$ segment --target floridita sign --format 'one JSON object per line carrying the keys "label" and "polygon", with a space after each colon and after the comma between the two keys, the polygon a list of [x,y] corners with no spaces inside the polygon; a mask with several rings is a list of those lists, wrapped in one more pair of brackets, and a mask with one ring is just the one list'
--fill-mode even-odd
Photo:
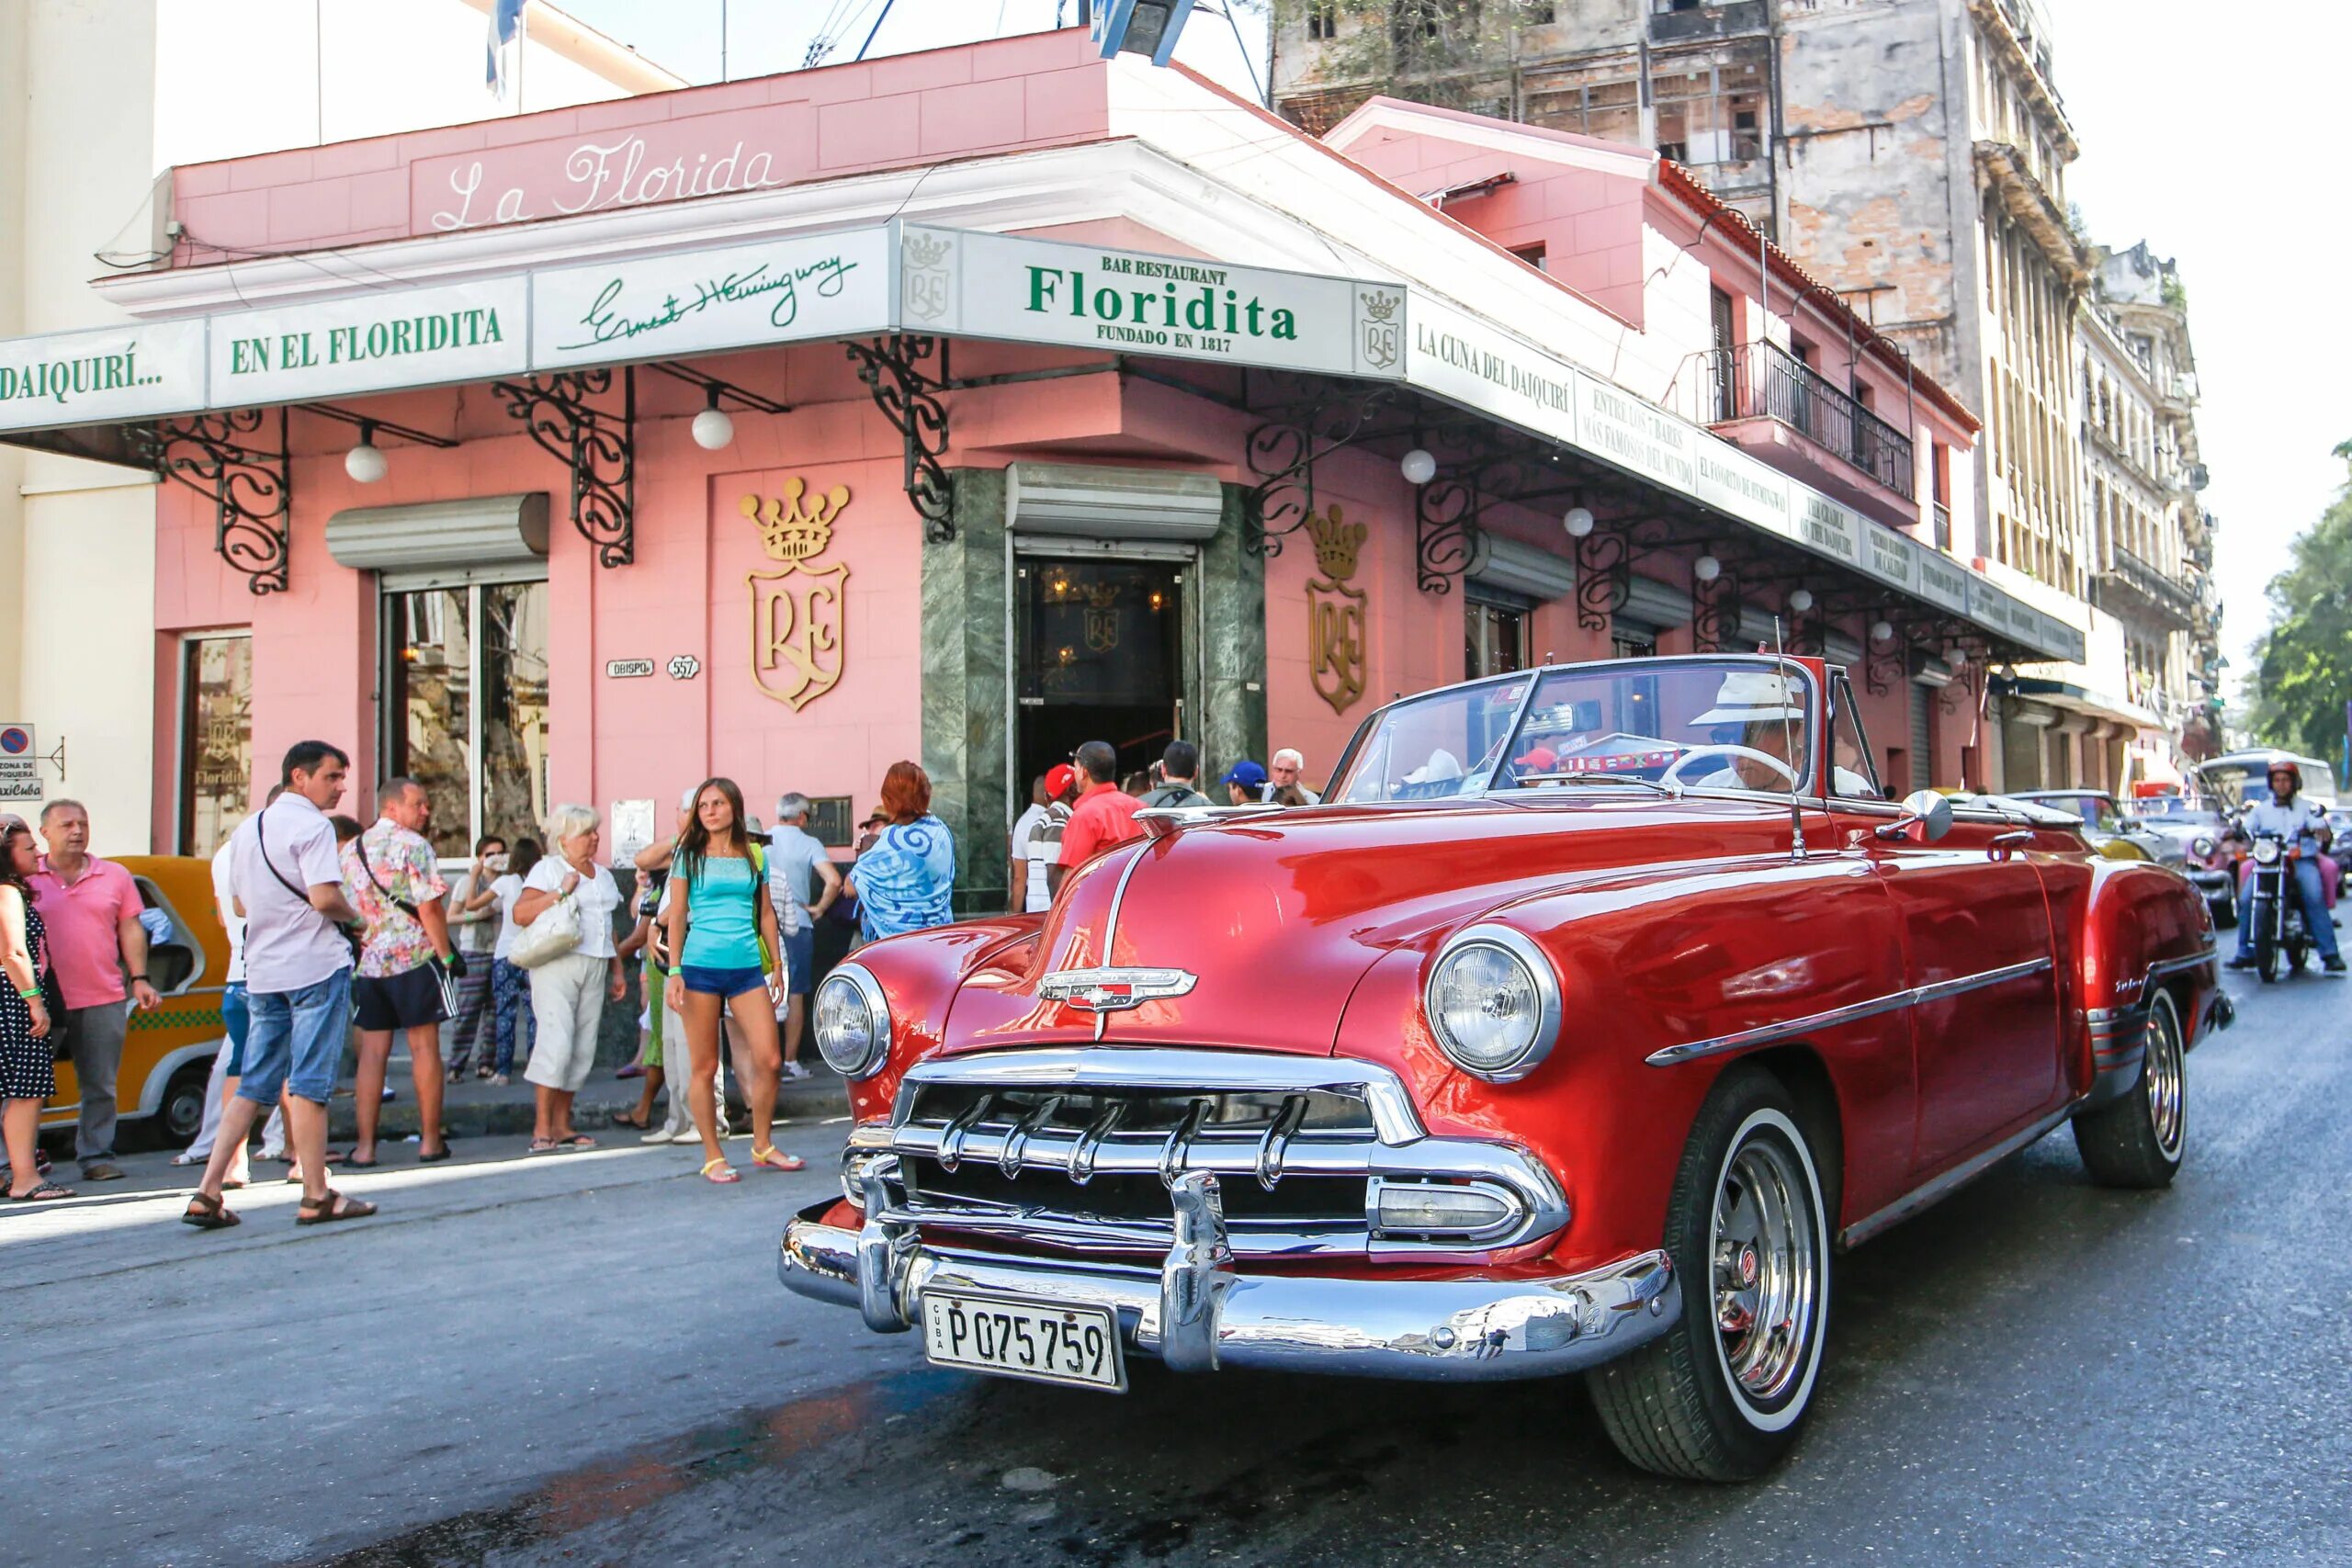
{"label": "floridita sign", "polygon": [[[893,222],[867,228],[563,268],[432,288],[373,289],[317,303],[0,343],[0,431],[52,429],[492,379],[529,373],[905,332],[1396,381],[1565,446],[1985,626],[2050,659],[2080,660],[2086,636],[1898,531],[1883,528],[1682,419],[1450,301],[1401,284]],[[761,142],[767,110],[596,140],[530,144],[417,165],[420,189],[436,178],[435,225],[452,230],[786,183],[794,177]],[[838,583],[796,560],[763,602],[769,621],[755,643],[764,690],[795,706],[816,699],[838,674]],[[1329,573],[1321,645],[1335,710],[1352,701],[1351,594]],[[544,209],[524,191],[558,189]]]}

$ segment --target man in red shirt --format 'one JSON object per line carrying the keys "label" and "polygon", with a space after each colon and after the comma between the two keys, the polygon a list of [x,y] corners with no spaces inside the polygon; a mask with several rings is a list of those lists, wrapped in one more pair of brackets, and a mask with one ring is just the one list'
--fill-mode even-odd
{"label": "man in red shirt", "polygon": [[1103,741],[1089,741],[1080,747],[1073,757],[1088,784],[1073,806],[1071,816],[1063,832],[1058,863],[1048,868],[1052,888],[1056,893],[1070,868],[1077,866],[1105,847],[1144,836],[1133,818],[1142,803],[1135,796],[1126,795],[1116,783],[1117,759],[1114,749]]}

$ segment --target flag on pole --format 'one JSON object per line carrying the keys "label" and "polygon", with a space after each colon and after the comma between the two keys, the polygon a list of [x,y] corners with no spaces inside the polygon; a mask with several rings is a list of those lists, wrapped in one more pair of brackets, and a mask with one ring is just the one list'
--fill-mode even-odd
{"label": "flag on pole", "polygon": [[512,56],[519,51],[523,12],[527,0],[495,0],[490,16],[485,84],[501,101],[504,101],[516,79],[516,67],[520,62]]}

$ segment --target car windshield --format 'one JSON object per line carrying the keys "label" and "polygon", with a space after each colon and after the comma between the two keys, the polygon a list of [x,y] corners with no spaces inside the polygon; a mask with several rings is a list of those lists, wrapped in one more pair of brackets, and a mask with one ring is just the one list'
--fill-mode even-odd
{"label": "car windshield", "polygon": [[2211,826],[2219,823],[2219,814],[2200,801],[2177,795],[2141,797],[2133,803],[2134,813],[2144,820],[2151,820],[2168,826]]}
{"label": "car windshield", "polygon": [[2114,831],[2119,825],[2115,810],[2102,796],[2067,792],[2020,792],[2010,797],[2077,816],[2087,825],[2102,830]]}
{"label": "car windshield", "polygon": [[1349,803],[1440,798],[1513,787],[1566,789],[1602,783],[1636,783],[1784,792],[1808,777],[1807,740],[1814,690],[1797,668],[1760,660],[1633,660],[1589,664],[1453,687],[1392,705],[1360,742],[1329,798]]}

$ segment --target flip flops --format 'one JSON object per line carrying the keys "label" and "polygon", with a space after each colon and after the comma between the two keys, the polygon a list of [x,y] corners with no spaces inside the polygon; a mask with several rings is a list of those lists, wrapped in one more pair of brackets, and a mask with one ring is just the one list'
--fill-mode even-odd
{"label": "flip flops", "polygon": [[232,1227],[242,1224],[241,1217],[226,1208],[222,1199],[198,1191],[190,1195],[189,1206],[180,1217],[183,1223],[200,1229],[209,1230]]}
{"label": "flip flops", "polygon": [[611,1124],[642,1132],[650,1130],[650,1124],[649,1120],[636,1116],[632,1113],[616,1113],[610,1119]]}
{"label": "flip flops", "polygon": [[350,1199],[330,1188],[322,1200],[314,1201],[307,1197],[298,1205],[297,1225],[310,1225],[368,1217],[377,1213],[377,1206],[371,1202]]}
{"label": "flip flops", "polygon": [[567,1137],[556,1140],[557,1147],[567,1150],[575,1150],[590,1148],[596,1146],[596,1139],[576,1132]]}
{"label": "flip flops", "polygon": [[71,1198],[76,1195],[75,1190],[54,1182],[44,1180],[24,1194],[10,1194],[10,1202],[34,1202]]}

